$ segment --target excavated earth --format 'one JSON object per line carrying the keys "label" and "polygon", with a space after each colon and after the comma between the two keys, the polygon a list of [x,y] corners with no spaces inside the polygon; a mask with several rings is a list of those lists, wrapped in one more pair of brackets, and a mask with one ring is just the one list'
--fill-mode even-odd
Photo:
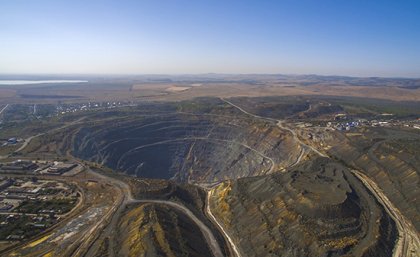
{"label": "excavated earth", "polygon": [[190,256],[203,257],[212,256],[211,252],[199,230],[195,225],[191,224],[188,217],[176,210],[165,205],[153,204],[131,205],[122,217],[117,232],[119,235],[117,244],[120,245],[117,256],[143,256],[147,257],[162,256]]}
{"label": "excavated earth", "polygon": [[420,139],[420,135],[411,132],[384,128],[372,128],[357,135],[349,137],[337,133],[332,137],[328,137],[324,142],[325,145],[332,145],[328,152],[332,156],[345,162],[352,166],[361,170],[375,181],[386,194],[387,196],[406,217],[409,218],[418,231],[420,231],[420,173],[419,169],[420,161],[420,147],[419,143]]}
{"label": "excavated earth", "polygon": [[236,181],[227,181],[214,188],[211,200],[211,206],[217,217],[227,229],[233,239],[238,242],[243,256],[391,256],[397,233],[394,221],[386,213],[359,181],[354,178],[348,170],[339,164],[324,158],[305,163],[286,173],[280,173],[254,178],[243,178]]}
{"label": "excavated earth", "polygon": [[227,179],[260,175],[270,173],[289,166],[294,163],[301,149],[288,132],[280,129],[274,124],[249,118],[235,112],[230,106],[226,106],[223,102],[216,101],[214,109],[224,107],[223,113],[212,113],[201,111],[192,113],[180,111],[168,112],[152,115],[139,114],[135,113],[124,119],[112,122],[97,122],[89,126],[85,126],[77,132],[74,139],[73,154],[81,158],[103,164],[117,171],[138,177],[150,178],[171,179],[181,182],[215,182]]}
{"label": "excavated earth", "polygon": [[[305,152],[302,156],[302,148],[290,132],[277,126],[276,122],[252,117],[219,99],[199,99],[173,104],[153,104],[128,111],[115,111],[92,115],[87,123],[73,130],[71,144],[72,154],[80,158],[101,164],[121,173],[141,178],[170,180],[176,184],[216,185],[211,191],[210,208],[240,250],[241,256],[391,256],[398,233],[394,222],[366,188],[349,171],[342,163],[326,158],[318,158]],[[124,213],[119,225],[121,254],[134,256],[140,251],[145,251],[147,256],[159,255],[166,256],[207,256],[208,250],[205,245],[200,248],[195,247],[205,244],[199,233],[183,215],[165,206],[147,204],[139,206],[133,206]],[[305,100],[279,105],[269,105],[261,110],[257,114],[283,118],[304,112],[310,106]],[[204,213],[205,191],[198,187],[194,201],[201,204],[194,211],[202,219],[206,219]],[[138,190],[135,196],[141,198],[142,190]],[[156,191],[167,191],[168,186]],[[140,183],[139,187],[147,187]]]}

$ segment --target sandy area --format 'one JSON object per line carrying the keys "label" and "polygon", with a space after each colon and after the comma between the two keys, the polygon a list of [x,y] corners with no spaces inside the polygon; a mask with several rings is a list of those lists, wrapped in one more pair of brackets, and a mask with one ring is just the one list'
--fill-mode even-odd
{"label": "sandy area", "polygon": [[191,88],[192,87],[187,87],[173,86],[174,87],[170,87],[165,90],[167,91],[174,92],[178,92],[185,91]]}

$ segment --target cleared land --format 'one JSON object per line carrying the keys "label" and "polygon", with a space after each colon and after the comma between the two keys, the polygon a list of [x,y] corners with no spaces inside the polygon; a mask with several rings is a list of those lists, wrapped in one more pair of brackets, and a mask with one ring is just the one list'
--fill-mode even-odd
{"label": "cleared land", "polygon": [[108,79],[89,77],[89,82],[85,83],[22,85],[2,85],[0,89],[0,97],[7,103],[23,103],[28,101],[40,103],[96,101],[129,101],[152,100],[167,101],[191,99],[195,97],[234,97],[243,96],[252,97],[298,95],[319,95],[364,97],[368,96],[380,99],[386,99],[400,101],[418,101],[420,97],[420,83],[418,79],[355,78],[349,77],[321,76],[296,76],[274,75],[221,75],[174,76],[140,76],[128,78],[108,78]]}
{"label": "cleared land", "polygon": [[[30,100],[50,99],[50,104],[11,104],[3,113],[5,122],[0,132],[3,142],[14,135],[24,140],[13,146],[20,150],[4,154],[8,162],[18,159],[65,159],[81,164],[86,170],[66,179],[78,185],[83,192],[84,204],[52,230],[29,239],[1,254],[31,256],[53,255],[74,256],[127,256],[143,253],[147,256],[345,256],[417,256],[419,247],[419,169],[418,147],[419,104],[417,80],[304,76],[212,76],[206,78],[188,77],[126,79],[107,84],[91,84],[98,91],[85,94],[83,88],[57,88],[49,96],[48,87],[27,86],[28,95],[39,95]],[[59,103],[54,103],[67,89],[68,98]],[[104,102],[90,102],[90,99],[114,99]],[[136,100],[119,103],[119,97]],[[358,97],[367,92],[376,98]],[[169,87],[181,88],[170,93]]]}

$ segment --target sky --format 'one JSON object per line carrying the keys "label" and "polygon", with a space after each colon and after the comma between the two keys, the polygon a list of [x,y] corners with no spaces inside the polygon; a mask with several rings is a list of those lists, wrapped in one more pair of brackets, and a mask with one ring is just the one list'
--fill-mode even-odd
{"label": "sky", "polygon": [[401,77],[420,77],[420,1],[313,0],[275,1],[196,0],[192,1],[166,0],[133,1],[123,0],[108,1],[50,0],[0,0],[0,74],[36,73],[49,74],[188,74],[217,73],[266,73]]}

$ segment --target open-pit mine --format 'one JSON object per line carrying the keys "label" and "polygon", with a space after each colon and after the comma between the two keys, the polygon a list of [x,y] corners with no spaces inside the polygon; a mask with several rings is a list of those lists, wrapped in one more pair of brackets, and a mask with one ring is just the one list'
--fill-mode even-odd
{"label": "open-pit mine", "polygon": [[[146,89],[140,100],[91,100],[84,102],[80,99],[55,102],[26,104],[18,100],[1,106],[1,130],[0,166],[2,210],[0,214],[2,232],[0,256],[230,256],[234,257],[263,256],[420,256],[420,162],[419,101],[364,98],[356,96],[299,94],[270,96],[272,87],[227,83],[225,94],[189,95],[193,92],[205,92],[219,85],[200,82],[199,87],[190,83],[160,84],[156,86],[137,84],[134,91]],[[231,85],[250,92],[260,87],[259,96],[252,95],[232,96]],[[33,188],[27,189],[18,181],[31,181]],[[54,201],[53,207],[33,208]],[[183,90],[166,90],[175,86]],[[25,206],[32,206],[25,214]],[[162,101],[163,93],[169,95]]]}

